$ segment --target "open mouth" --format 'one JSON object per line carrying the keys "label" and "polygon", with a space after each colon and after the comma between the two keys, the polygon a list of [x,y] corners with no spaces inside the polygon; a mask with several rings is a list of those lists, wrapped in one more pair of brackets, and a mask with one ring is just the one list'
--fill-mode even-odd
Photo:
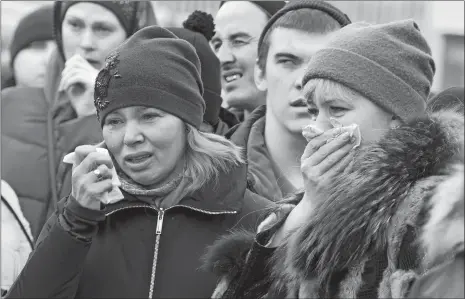
{"label": "open mouth", "polygon": [[130,155],[125,158],[125,160],[127,163],[134,164],[139,164],[144,162],[149,159],[152,155],[153,154],[145,153],[147,154],[134,155]]}
{"label": "open mouth", "polygon": [[225,81],[228,83],[235,81],[241,78],[242,78],[242,74],[238,73],[233,73],[235,74],[230,74],[223,76]]}

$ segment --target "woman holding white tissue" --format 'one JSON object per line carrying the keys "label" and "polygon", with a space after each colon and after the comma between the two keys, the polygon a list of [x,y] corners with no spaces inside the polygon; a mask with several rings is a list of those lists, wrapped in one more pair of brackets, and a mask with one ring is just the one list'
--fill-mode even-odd
{"label": "woman holding white tissue", "polygon": [[138,31],[108,57],[105,66],[98,74],[95,86],[94,101],[104,140],[96,146],[81,145],[63,161],[73,164],[72,193],[60,202],[58,209],[45,225],[38,239],[36,247],[24,269],[6,298],[42,297],[47,298],[207,298],[213,291],[216,281],[214,274],[200,271],[201,257],[206,247],[231,228],[255,229],[260,211],[271,204],[247,191],[246,167],[239,148],[221,136],[199,131],[205,109],[199,59],[193,46],[164,28],[153,26]]}
{"label": "woman holding white tissue", "polygon": [[2,116],[2,177],[16,190],[24,215],[30,224],[34,240],[38,236],[44,224],[53,212],[59,199],[69,194],[71,187],[71,167],[61,162],[64,155],[72,151],[79,145],[96,143],[102,141],[102,135],[95,117],[96,112],[93,103],[94,82],[99,70],[104,66],[107,55],[140,28],[145,26],[148,20],[143,14],[147,11],[153,12],[149,1],[55,1],[53,9],[53,35],[55,39],[56,47],[47,65],[43,87],[18,87],[2,90],[1,100]]}
{"label": "woman holding white tissue", "polygon": [[421,271],[419,267],[423,253],[418,246],[419,224],[431,190],[444,178],[443,172],[460,154],[463,144],[464,117],[453,113],[427,114],[425,109],[435,69],[429,46],[414,21],[406,20],[386,24],[372,25],[365,23],[350,24],[335,33],[325,48],[315,53],[310,61],[302,82],[310,113],[315,121],[302,131],[309,142],[303,155],[301,167],[304,176],[305,190],[286,200],[259,226],[257,234],[235,234],[225,237],[211,248],[206,257],[206,267],[219,276],[214,298],[405,298],[410,286]]}

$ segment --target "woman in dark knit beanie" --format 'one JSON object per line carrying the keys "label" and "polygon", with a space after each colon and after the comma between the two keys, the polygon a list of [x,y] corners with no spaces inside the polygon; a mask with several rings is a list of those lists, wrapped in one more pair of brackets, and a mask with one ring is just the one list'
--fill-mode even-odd
{"label": "woman in dark knit beanie", "polygon": [[405,298],[412,283],[421,272],[419,266],[424,253],[418,246],[419,221],[430,191],[441,181],[443,172],[454,159],[458,159],[463,145],[464,121],[462,116],[453,113],[428,115],[425,110],[435,69],[429,46],[414,21],[406,20],[386,24],[372,25],[365,23],[350,24],[335,33],[324,49],[316,52],[310,61],[302,82],[309,110],[315,121],[302,131],[308,143],[300,162],[305,184],[303,191],[288,199],[259,226],[258,234],[234,234],[219,241],[210,249],[206,257],[206,266],[221,277],[214,298]]}
{"label": "woman in dark knit beanie", "polygon": [[2,92],[2,139],[3,143],[2,154],[2,177],[8,181],[17,193],[26,218],[30,222],[34,237],[37,237],[47,218],[51,215],[59,199],[71,190],[71,168],[59,164],[64,155],[74,150],[79,145],[98,142],[102,137],[98,123],[95,119],[95,108],[93,104],[93,94],[94,82],[100,68],[104,66],[105,57],[112,50],[123,42],[147,21],[145,10],[152,10],[145,1],[69,1],[54,3],[54,10],[53,27],[57,48],[51,55],[45,76],[44,86],[35,88],[13,88]]}
{"label": "woman in dark knit beanie", "polygon": [[58,209],[45,225],[30,259],[7,297],[53,297],[86,298],[107,297],[140,298],[208,298],[217,282],[213,275],[199,271],[201,264],[200,258],[208,245],[231,228],[253,229],[257,222],[258,211],[272,203],[246,192],[246,169],[240,149],[222,136],[198,131],[205,112],[200,61],[193,46],[164,28],[152,26],[139,31],[111,54],[96,80],[94,98],[97,114],[103,133],[104,141],[96,146],[86,145],[80,146],[63,161],[73,164],[72,192],[58,204]]}

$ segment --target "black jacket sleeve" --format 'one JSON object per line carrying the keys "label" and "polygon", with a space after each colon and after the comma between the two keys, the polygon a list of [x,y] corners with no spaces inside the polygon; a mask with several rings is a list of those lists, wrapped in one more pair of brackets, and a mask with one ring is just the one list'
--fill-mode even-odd
{"label": "black jacket sleeve", "polygon": [[38,239],[34,250],[31,254],[27,263],[5,298],[75,298],[80,277],[87,254],[91,246],[92,237],[96,235],[98,227],[98,222],[104,219],[104,212],[87,209],[81,206],[75,199],[70,196],[59,203],[59,207],[56,213],[52,215],[45,225]]}

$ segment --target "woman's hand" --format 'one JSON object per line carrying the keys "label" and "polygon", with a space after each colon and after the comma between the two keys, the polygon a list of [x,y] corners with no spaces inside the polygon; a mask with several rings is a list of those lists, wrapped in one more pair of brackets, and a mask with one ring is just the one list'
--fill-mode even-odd
{"label": "woman's hand", "polygon": [[351,161],[353,157],[351,150],[354,146],[355,139],[350,137],[349,132],[345,132],[340,128],[336,128],[327,131],[309,141],[301,158],[301,169],[303,176],[306,196],[319,191],[322,187],[326,186],[328,181],[344,171]]}
{"label": "woman's hand", "polygon": [[86,116],[95,113],[95,109],[93,100],[94,86],[99,70],[95,69],[86,59],[79,55],[75,55],[66,61],[64,70],[62,72],[62,78],[58,90],[61,91],[65,91],[70,99],[70,101],[78,116]]}
{"label": "woman's hand", "polygon": [[114,167],[110,157],[102,153],[96,152],[96,146],[84,145],[76,148],[75,152],[76,156],[76,161],[73,166],[72,179],[72,196],[84,207],[96,210],[100,210],[100,200],[105,192],[108,192],[112,190],[112,177],[111,168]]}

